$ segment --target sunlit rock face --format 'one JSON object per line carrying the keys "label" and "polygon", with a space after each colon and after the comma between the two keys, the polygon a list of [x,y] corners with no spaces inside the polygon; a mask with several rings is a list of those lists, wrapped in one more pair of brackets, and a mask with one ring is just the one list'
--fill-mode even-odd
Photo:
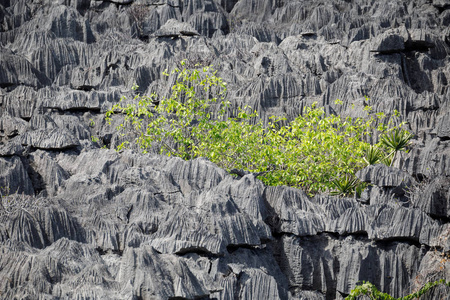
{"label": "sunlit rock face", "polygon": [[[198,0],[118,0],[100,1],[78,0],[4,0],[0,4],[0,296],[7,299],[342,299],[361,281],[371,281],[381,290],[398,298],[417,290],[426,282],[442,278],[449,280],[450,190],[450,1],[428,1]],[[301,190],[288,187],[267,187],[251,174],[236,178],[201,157],[192,161],[130,151],[118,153],[113,149],[122,141],[114,126],[120,123],[120,116],[107,125],[103,114],[123,96],[134,97],[131,87],[136,83],[140,94],[168,94],[171,81],[161,74],[180,65],[183,58],[188,66],[212,64],[227,84],[232,116],[238,107],[251,106],[265,122],[272,115],[294,118],[315,101],[328,112],[361,117],[367,96],[374,112],[392,113],[397,109],[414,137],[410,151],[398,155],[392,166],[377,165],[361,170],[356,176],[370,185],[358,199],[319,195],[310,197]],[[426,299],[440,299],[450,294],[443,286],[422,297]],[[344,105],[334,104],[340,98]]]}

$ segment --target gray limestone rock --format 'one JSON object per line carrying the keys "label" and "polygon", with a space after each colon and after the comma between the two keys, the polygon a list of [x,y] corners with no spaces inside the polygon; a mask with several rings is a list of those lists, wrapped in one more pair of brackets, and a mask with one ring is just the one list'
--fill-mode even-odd
{"label": "gray limestone rock", "polygon": [[30,154],[30,159],[32,162],[30,165],[33,170],[35,174],[40,174],[40,178],[42,186],[40,188],[45,190],[48,195],[54,195],[65,180],[69,178],[69,174],[65,170],[60,167],[53,157],[43,150],[39,150]]}
{"label": "gray limestone rock", "polygon": [[450,177],[441,176],[433,179],[427,184],[425,183],[421,184],[418,188],[415,189],[411,196],[411,201],[413,205],[419,207],[423,211],[433,216],[438,217],[450,217]]}
{"label": "gray limestone rock", "polygon": [[383,187],[392,189],[392,192],[399,196],[403,195],[407,189],[411,188],[414,184],[416,182],[412,176],[406,172],[405,172],[394,167],[389,167],[382,164],[376,165],[371,165],[358,172],[356,174],[359,179],[364,182],[370,183],[379,187]]}
{"label": "gray limestone rock", "polygon": [[182,36],[182,35],[191,36],[199,35],[199,33],[191,26],[189,24],[180,22],[175,19],[170,19],[153,34],[157,37],[164,38],[164,37],[175,38]]}
{"label": "gray limestone rock", "polygon": [[14,137],[25,133],[25,132],[28,128],[28,126],[27,122],[22,119],[10,116],[9,114],[5,114],[1,117],[0,122],[0,137],[2,141],[4,140],[8,140],[14,138]]}
{"label": "gray limestone rock", "polygon": [[[435,280],[432,278],[439,278],[444,279],[448,281],[450,277],[448,270],[449,263],[447,259],[444,259],[442,255],[437,251],[429,251],[423,258],[420,265],[419,270],[421,275],[416,279],[414,283],[414,287],[416,290],[419,289],[428,282]],[[429,293],[427,293],[422,296],[425,299],[436,299],[440,298],[447,299],[450,291],[449,286],[443,285],[439,285],[431,290]]]}
{"label": "gray limestone rock", "polygon": [[268,187],[266,191],[266,199],[273,212],[273,216],[269,216],[271,222],[270,224],[280,233],[291,233],[300,236],[305,236],[314,235],[325,230],[325,223],[323,219],[324,215],[322,209],[313,203],[303,191],[295,189],[289,189],[278,187]]}
{"label": "gray limestone rock", "polygon": [[1,157],[0,160],[1,171],[0,176],[0,187],[2,195],[19,194],[34,195],[34,188],[29,176],[28,176],[26,168],[19,156],[14,156],[10,157]]}
{"label": "gray limestone rock", "polygon": [[53,6],[50,14],[47,18],[44,28],[52,33],[57,37],[62,38],[72,38],[75,40],[82,41],[87,43],[91,43],[95,42],[95,38],[92,32],[88,21],[81,16],[76,10],[64,5],[58,6]]}
{"label": "gray limestone rock", "polygon": [[0,156],[13,156],[17,155],[19,156],[24,152],[24,148],[22,145],[10,143],[5,143],[7,144],[0,145]]}
{"label": "gray limestone rock", "polygon": [[417,147],[412,150],[406,158],[403,164],[406,171],[416,177],[430,179],[440,175],[446,176],[450,176],[450,150],[448,141],[443,141],[439,138],[435,138],[428,141],[424,147]]}
{"label": "gray limestone rock", "polygon": [[36,109],[39,105],[40,101],[36,99],[43,97],[38,93],[31,87],[21,85],[9,93],[5,95],[3,102],[4,111],[10,115],[19,118],[28,119],[32,117]]}
{"label": "gray limestone rock", "polygon": [[447,0],[433,0],[432,2],[434,6],[439,7],[445,8],[446,6],[450,5],[450,2]]}
{"label": "gray limestone rock", "polygon": [[441,138],[446,140],[450,139],[450,113],[444,114],[446,115],[441,116],[439,122],[437,126],[437,136]]}
{"label": "gray limestone rock", "polygon": [[370,227],[367,231],[370,239],[379,240],[394,240],[398,238],[405,239],[417,242],[420,240],[423,228],[428,228],[434,225],[435,221],[431,219],[428,215],[418,210],[399,207],[380,206],[373,209],[370,215],[374,215],[373,220],[370,225]]}
{"label": "gray limestone rock", "polygon": [[[374,1],[185,0],[124,0],[100,1],[78,0],[39,1],[7,0],[0,3],[0,279],[1,298],[62,299],[343,299],[358,281],[369,280],[381,290],[400,298],[434,278],[449,278],[440,259],[448,255],[450,154],[449,127],[450,110],[449,65],[450,41],[448,0]],[[109,125],[103,115],[125,95],[129,104],[137,93],[169,95],[176,78],[163,76],[164,69],[173,70],[184,58],[187,67],[214,65],[218,75],[227,82],[230,107],[225,116],[233,117],[246,104],[257,112],[265,125],[272,114],[292,120],[315,101],[329,113],[365,118],[365,105],[373,107],[372,114],[400,112],[399,122],[406,121],[405,127],[416,135],[407,153],[398,154],[393,167],[370,166],[357,173],[360,180],[370,183],[359,199],[336,197],[324,194],[308,197],[303,191],[288,187],[266,187],[250,173],[237,179],[204,158],[186,162],[176,158],[127,151],[118,153],[112,149],[133,134],[122,136],[116,130],[124,115],[115,116]],[[444,298],[449,292],[439,287],[423,299]],[[345,104],[336,106],[335,99],[341,99]],[[140,86],[136,92],[130,90],[135,83]]]}
{"label": "gray limestone rock", "polygon": [[373,41],[371,41],[371,51],[376,52],[382,54],[389,54],[398,52],[402,52],[405,48],[405,43],[408,37],[405,29],[400,31],[397,30],[387,31],[382,34],[375,37]]}
{"label": "gray limestone rock", "polygon": [[5,88],[11,87],[13,88],[19,85],[29,86],[35,88],[40,88],[44,85],[48,85],[50,81],[46,76],[34,68],[32,64],[26,59],[9,51],[6,51],[5,48],[1,48],[0,51],[0,87]]}
{"label": "gray limestone rock", "polygon": [[79,141],[75,138],[71,132],[65,129],[54,128],[52,129],[41,129],[33,131],[29,131],[25,133],[19,137],[20,143],[23,145],[28,145],[40,149],[54,150],[71,148],[79,146]]}
{"label": "gray limestone rock", "polygon": [[413,269],[417,271],[420,267],[418,262],[423,256],[423,251],[415,246],[409,246],[401,243],[379,244],[367,243],[357,238],[350,237],[338,239],[328,236],[316,236],[307,238],[287,237],[283,238],[281,245],[283,255],[280,264],[286,266],[285,271],[296,294],[302,295],[302,290],[312,290],[319,291],[328,299],[335,298],[348,294],[358,280],[370,281],[391,294],[400,296],[406,290],[395,288],[410,279],[399,277],[395,275],[404,272],[401,270]]}

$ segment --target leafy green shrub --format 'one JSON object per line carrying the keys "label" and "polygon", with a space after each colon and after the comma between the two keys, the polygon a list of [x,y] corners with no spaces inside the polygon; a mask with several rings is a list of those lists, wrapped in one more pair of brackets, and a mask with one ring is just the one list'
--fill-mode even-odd
{"label": "leafy green shrub", "polygon": [[381,135],[380,141],[380,145],[387,150],[387,154],[385,157],[389,158],[389,160],[383,162],[387,165],[392,165],[395,158],[396,153],[400,151],[406,151],[407,147],[409,146],[410,140],[413,136],[413,134],[407,131],[400,128],[396,128],[392,130]]}
{"label": "leafy green shrub", "polygon": [[340,178],[338,178],[332,181],[332,183],[334,186],[335,190],[330,193],[332,195],[346,196],[350,196],[354,193],[356,193],[358,197],[361,195],[362,191],[365,187],[367,185],[363,182],[360,182],[358,179],[353,176],[349,175],[347,175]]}
{"label": "leafy green shrub", "polygon": [[364,158],[365,162],[369,165],[373,165],[377,164],[381,162],[385,156],[384,152],[375,145],[371,145],[366,149],[366,153]]}
{"label": "leafy green shrub", "polygon": [[388,166],[391,166],[395,159],[396,154],[401,151],[407,151],[407,147],[409,146],[411,138],[413,137],[413,134],[405,130],[397,127],[388,130],[380,135],[380,140],[378,144],[374,145],[370,145],[366,150],[365,158],[364,159],[367,164],[370,165],[382,163]]}
{"label": "leafy green shrub", "polygon": [[374,300],[407,300],[418,299],[432,288],[438,285],[442,284],[446,285],[450,287],[450,282],[446,282],[445,279],[443,279],[436,281],[427,283],[418,291],[414,293],[408,295],[404,297],[395,298],[386,293],[380,292],[376,287],[376,286],[369,282],[364,282],[356,286],[345,299],[348,300],[356,300],[360,296],[364,295],[369,297],[369,299]]}
{"label": "leafy green shrub", "polygon": [[[161,153],[171,156],[178,156],[184,159],[189,159],[199,156],[198,148],[204,133],[210,130],[211,126],[215,124],[212,117],[211,105],[218,104],[220,110],[215,119],[222,119],[228,104],[223,98],[226,92],[226,86],[222,79],[216,76],[216,72],[209,67],[204,67],[201,71],[197,70],[176,69],[171,73],[177,75],[176,83],[172,86],[172,95],[168,98],[161,98],[155,94],[148,96],[136,95],[131,104],[122,106],[122,102],[127,99],[124,97],[105,114],[108,121],[115,112],[125,113],[125,121],[117,128],[121,131],[125,131],[124,136],[131,129],[139,136],[134,142],[145,152],[155,144]],[[118,146],[118,150],[126,148],[130,141],[127,141]],[[206,96],[205,98],[198,97],[199,92]],[[137,90],[138,86],[133,86],[133,90]],[[163,74],[169,76],[168,72]],[[219,98],[221,102],[217,103]]]}
{"label": "leafy green shrub", "polygon": [[323,108],[319,108],[314,105],[305,109],[304,113],[285,126],[278,126],[280,118],[273,118],[266,128],[259,122],[252,126],[247,120],[239,122],[233,119],[227,121],[225,127],[216,133],[217,137],[212,144],[216,153],[224,153],[228,164],[234,164],[234,168],[242,168],[254,172],[271,171],[264,174],[261,178],[267,185],[284,185],[300,187],[309,193],[321,192],[334,189],[336,185],[332,183],[354,175],[355,171],[364,167],[363,157],[365,148],[369,145],[361,140],[370,127],[370,121],[346,119],[334,115],[326,116]]}
{"label": "leafy green shrub", "polygon": [[[309,194],[329,191],[341,195],[350,195],[356,190],[361,191],[363,185],[355,179],[354,173],[368,164],[382,161],[382,154],[377,160],[365,158],[367,153],[375,149],[365,140],[374,130],[378,133],[390,131],[384,127],[374,128],[375,118],[369,116],[370,106],[367,110],[368,115],[367,119],[326,115],[324,109],[315,104],[305,108],[304,113],[288,123],[283,117],[272,117],[265,127],[257,114],[246,107],[237,110],[235,117],[225,118],[225,113],[230,110],[230,103],[225,100],[226,85],[211,67],[205,67],[200,70],[176,69],[169,75],[166,71],[165,76],[176,76],[176,82],[172,87],[172,92],[169,98],[161,98],[155,94],[148,96],[137,95],[131,103],[123,105],[124,99],[105,114],[108,119],[116,112],[125,113],[125,121],[118,128],[128,134],[130,129],[134,130],[138,136],[132,143],[138,144],[144,153],[154,146],[163,154],[176,156],[186,159],[205,157],[227,170],[239,169],[262,174],[259,178],[267,185],[285,185],[303,188]],[[118,147],[119,151],[128,145],[128,141]],[[376,150],[383,154],[385,150]]]}

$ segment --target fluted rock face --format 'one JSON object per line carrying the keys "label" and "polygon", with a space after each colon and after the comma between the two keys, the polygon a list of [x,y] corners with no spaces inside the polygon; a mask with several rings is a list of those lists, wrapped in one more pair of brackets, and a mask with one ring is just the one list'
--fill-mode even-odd
{"label": "fluted rock face", "polygon": [[[426,281],[450,277],[448,271],[450,200],[450,3],[446,1],[179,0],[115,0],[101,1],[79,0],[42,1],[0,0],[0,277],[1,298],[56,299],[340,299],[362,280],[371,281],[381,290],[399,297],[420,288]],[[228,97],[232,104],[228,115],[233,116],[239,107],[251,106],[265,122],[272,114],[292,119],[315,101],[329,112],[362,117],[367,96],[374,112],[392,113],[397,109],[415,136],[409,153],[398,154],[393,166],[374,165],[361,170],[357,176],[369,186],[358,199],[319,195],[310,197],[300,190],[287,187],[267,187],[251,174],[237,179],[203,158],[190,161],[128,151],[120,153],[111,150],[123,140],[114,128],[123,118],[117,115],[108,125],[103,114],[125,95],[130,102],[134,95],[130,88],[136,83],[140,94],[156,93],[166,96],[174,79],[162,76],[163,70],[175,68],[183,58],[188,66],[213,64],[228,85]],[[423,299],[445,298],[450,292],[445,287],[436,288]],[[340,98],[344,105],[334,104]]]}

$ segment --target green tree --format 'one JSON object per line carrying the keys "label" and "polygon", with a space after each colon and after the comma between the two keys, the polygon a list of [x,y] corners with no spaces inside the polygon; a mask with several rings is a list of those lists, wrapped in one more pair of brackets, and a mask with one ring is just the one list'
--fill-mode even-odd
{"label": "green tree", "polygon": [[125,114],[124,122],[118,127],[126,137],[130,129],[137,133],[137,139],[126,141],[118,147],[119,151],[131,143],[137,144],[145,152],[152,147],[156,147],[160,153],[190,159],[197,157],[205,157],[227,170],[238,169],[261,174],[259,178],[267,185],[285,185],[303,188],[307,193],[328,192],[349,196],[356,190],[361,190],[362,185],[355,178],[354,173],[368,164],[366,155],[371,146],[366,140],[374,130],[378,133],[386,132],[387,127],[375,128],[375,119],[367,108],[367,118],[346,118],[336,115],[326,115],[324,109],[316,104],[306,108],[302,114],[290,122],[280,117],[272,117],[265,127],[257,114],[246,107],[237,110],[235,117],[224,118],[231,104],[225,100],[226,85],[213,68],[205,67],[198,70],[176,69],[165,76],[177,76],[171,95],[166,98],[153,94],[149,96],[136,95],[132,102],[124,105],[124,98],[105,114],[109,120],[115,112]]}
{"label": "green tree", "polygon": [[[167,98],[162,98],[155,94],[147,96],[136,95],[131,103],[124,105],[125,96],[106,113],[106,119],[110,121],[111,116],[118,112],[125,114],[125,120],[118,128],[125,137],[130,129],[139,135],[134,141],[127,141],[118,146],[118,150],[124,149],[131,142],[138,144],[144,153],[155,144],[162,154],[173,156],[178,156],[184,159],[190,159],[198,156],[198,147],[203,133],[211,128],[214,124],[212,113],[213,106],[219,109],[216,119],[221,120],[229,103],[223,99],[226,92],[226,85],[223,80],[215,75],[216,71],[209,67],[205,67],[200,70],[176,69],[170,73],[164,72],[165,76],[175,75],[177,79],[172,88],[171,96]],[[137,90],[138,86],[133,86],[133,90]]]}
{"label": "green tree", "polygon": [[438,285],[446,285],[450,287],[450,282],[446,282],[444,278],[433,282],[429,282],[426,284],[418,291],[403,297],[395,298],[386,293],[380,292],[376,287],[376,286],[369,282],[363,282],[362,284],[358,284],[350,293],[345,299],[348,300],[356,300],[360,296],[364,295],[368,297],[372,300],[407,300],[418,299],[427,292],[434,287]]}

